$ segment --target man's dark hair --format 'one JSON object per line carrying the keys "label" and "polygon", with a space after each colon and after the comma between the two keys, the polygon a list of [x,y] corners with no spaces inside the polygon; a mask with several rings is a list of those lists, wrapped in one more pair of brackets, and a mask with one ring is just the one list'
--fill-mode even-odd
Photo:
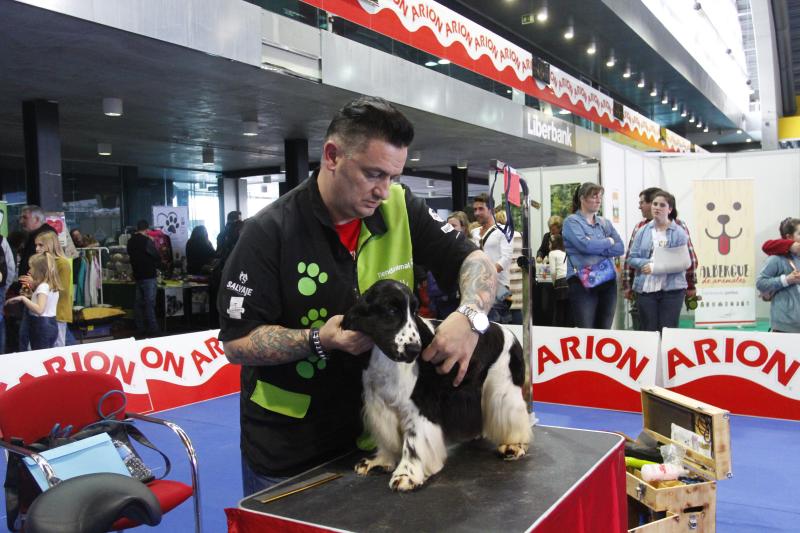
{"label": "man's dark hair", "polygon": [[678,216],[678,212],[676,206],[676,201],[674,196],[670,193],[664,190],[656,189],[656,191],[651,194],[651,199],[648,201],[651,202],[657,197],[663,197],[671,209],[668,219],[674,221]]}
{"label": "man's dark hair", "polygon": [[136,227],[137,227],[137,231],[140,231],[149,229],[149,222],[143,219],[138,221]]}
{"label": "man's dark hair", "polygon": [[326,141],[334,137],[338,137],[344,146],[344,151],[359,151],[366,147],[367,142],[375,139],[384,141],[396,147],[408,147],[414,139],[414,128],[408,119],[390,103],[381,98],[366,96],[362,96],[350,102],[340,109],[331,122],[325,136]]}
{"label": "man's dark hair", "polygon": [[227,215],[226,221],[229,223],[234,222],[240,219],[241,217],[241,211],[235,210],[234,211],[230,211]]}
{"label": "man's dark hair", "polygon": [[488,194],[486,193],[481,193],[474,197],[473,202],[480,202],[486,204],[488,207]]}
{"label": "man's dark hair", "polygon": [[661,191],[661,189],[657,187],[651,187],[640,191],[639,196],[644,196],[644,202],[651,203],[655,193]]}

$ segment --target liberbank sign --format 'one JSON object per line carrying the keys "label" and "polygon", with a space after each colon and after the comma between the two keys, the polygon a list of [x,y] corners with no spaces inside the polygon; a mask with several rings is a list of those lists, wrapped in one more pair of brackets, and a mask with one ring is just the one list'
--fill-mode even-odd
{"label": "liberbank sign", "polygon": [[536,140],[544,143],[573,151],[575,151],[575,126],[570,123],[545,114],[533,109],[526,108],[524,114],[523,137]]}

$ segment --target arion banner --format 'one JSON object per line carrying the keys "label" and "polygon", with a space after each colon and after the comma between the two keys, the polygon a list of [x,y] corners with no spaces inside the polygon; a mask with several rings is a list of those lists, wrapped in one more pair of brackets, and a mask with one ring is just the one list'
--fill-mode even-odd
{"label": "arion banner", "polygon": [[698,259],[697,280],[698,293],[702,298],[695,313],[695,325],[700,326],[751,324],[755,323],[755,232],[754,181],[750,179],[727,179],[723,180],[694,180],[693,185],[694,211],[694,225],[692,239]]}
{"label": "arion banner", "polygon": [[119,379],[128,400],[127,410],[134,412],[144,413],[163,410],[232,393],[239,391],[239,366],[228,364],[218,337],[218,329],[137,341],[131,338],[3,355],[0,367],[0,393],[26,380],[43,375],[86,370],[111,374]]}

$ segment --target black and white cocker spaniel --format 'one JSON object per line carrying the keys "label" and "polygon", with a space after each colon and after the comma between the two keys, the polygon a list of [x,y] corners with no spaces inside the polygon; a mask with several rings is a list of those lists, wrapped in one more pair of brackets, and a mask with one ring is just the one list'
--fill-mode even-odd
{"label": "black and white cocker spaniel", "polygon": [[410,491],[419,488],[429,477],[442,470],[447,456],[446,442],[465,441],[483,436],[493,442],[503,459],[514,460],[524,456],[532,439],[531,423],[522,392],[525,365],[521,346],[512,333],[493,322],[480,338],[471,359],[466,376],[458,387],[453,386],[457,366],[447,375],[438,374],[434,365],[418,358],[423,349],[431,342],[438,322],[419,317],[417,299],[405,284],[390,280],[383,280],[374,284],[345,315],[342,328],[366,333],[375,343],[367,368],[363,371],[364,401],[364,423],[378,445],[375,457],[362,459],[355,467],[357,474],[364,475],[375,469],[391,472],[390,488],[399,491]]}

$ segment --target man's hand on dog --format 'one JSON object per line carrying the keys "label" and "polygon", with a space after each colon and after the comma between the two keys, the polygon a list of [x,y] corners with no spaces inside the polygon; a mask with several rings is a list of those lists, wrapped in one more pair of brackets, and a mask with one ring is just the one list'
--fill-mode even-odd
{"label": "man's hand on dog", "polygon": [[357,355],[372,349],[374,344],[372,340],[363,333],[350,330],[345,330],[340,327],[343,319],[343,315],[335,315],[328,320],[320,329],[320,342],[325,350],[338,350]]}
{"label": "man's hand on dog", "polygon": [[467,371],[472,354],[478,341],[479,335],[473,331],[467,317],[460,313],[456,312],[449,315],[439,326],[431,343],[421,354],[422,359],[437,365],[438,374],[448,374],[457,363],[458,365],[458,373],[452,385],[456,386],[460,385]]}

